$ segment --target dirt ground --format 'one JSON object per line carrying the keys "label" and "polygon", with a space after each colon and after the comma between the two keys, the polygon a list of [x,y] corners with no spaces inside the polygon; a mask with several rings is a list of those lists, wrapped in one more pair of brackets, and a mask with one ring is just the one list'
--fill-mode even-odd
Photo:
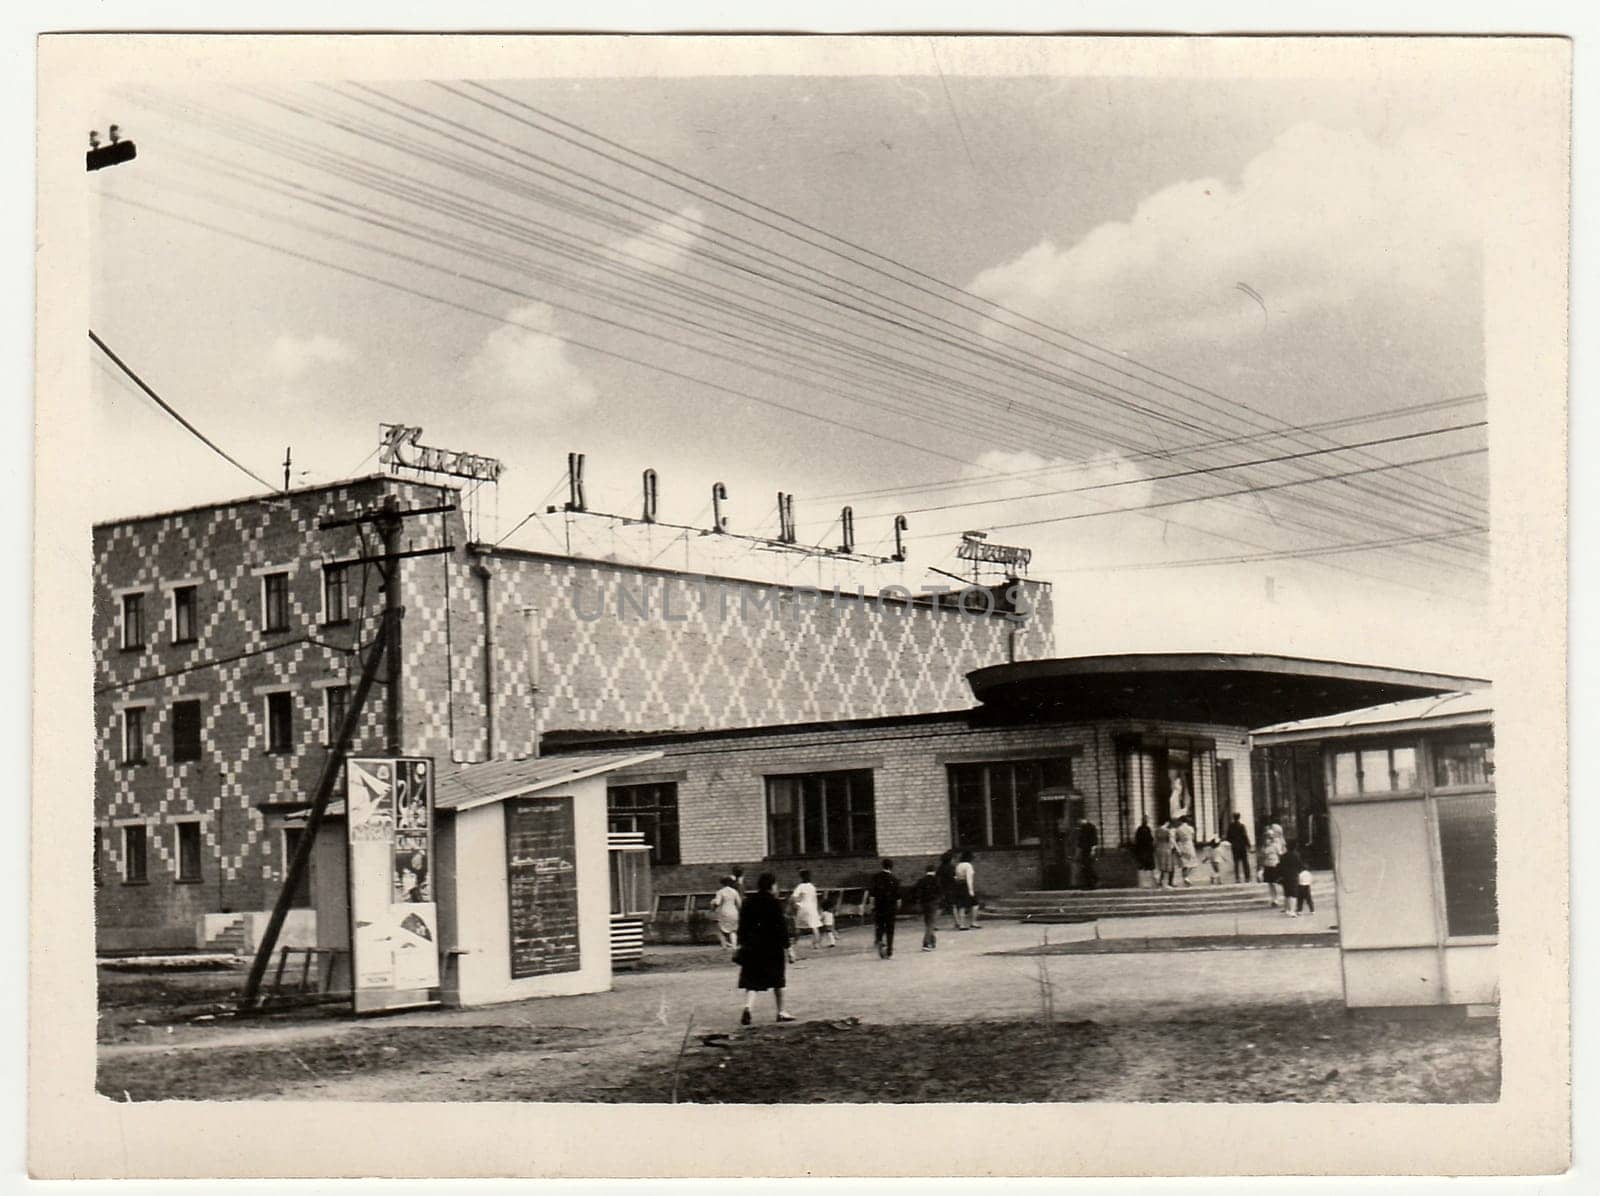
{"label": "dirt ground", "polygon": [[[1040,948],[1021,930],[962,940],[965,956],[876,961],[865,939],[804,963],[791,982],[801,1022],[774,1026],[769,1000],[758,1003],[759,1025],[739,1028],[726,963],[719,953],[690,949],[665,954],[642,972],[620,977],[613,993],[352,1022],[339,1005],[242,1019],[231,1012],[240,972],[118,973],[102,970],[99,1091],[114,1100],[293,1099],[760,1103],[966,1101],[1308,1101],[1483,1102],[1498,1099],[1500,1066],[1496,1021],[1348,1016],[1320,967],[1304,962],[1337,954],[1301,945],[1272,950],[1117,953],[1063,958],[1053,1021],[1046,1023],[1036,987]],[[1189,1003],[1156,991],[1142,1007],[1126,1001],[1130,980],[1153,989],[1187,974],[1214,989],[1226,979],[1255,986]],[[961,994],[999,982],[1016,988],[1009,999],[974,1010]],[[1263,1002],[1261,985],[1284,986],[1304,976],[1300,990]],[[851,1004],[822,1008],[822,995],[848,994]],[[926,1000],[907,1001],[907,982],[920,986]]]}

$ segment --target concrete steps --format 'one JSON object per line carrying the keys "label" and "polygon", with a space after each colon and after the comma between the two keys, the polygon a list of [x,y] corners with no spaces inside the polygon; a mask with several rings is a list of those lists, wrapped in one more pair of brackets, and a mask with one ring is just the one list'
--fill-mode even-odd
{"label": "concrete steps", "polygon": [[[1077,920],[1111,918],[1229,913],[1260,910],[1270,908],[1265,885],[1253,884],[1195,885],[1191,887],[1021,891],[984,905],[983,915],[989,917],[1024,919],[1031,918],[1059,918]],[[1311,890],[1317,904],[1332,906],[1334,885],[1331,873],[1315,874]]]}
{"label": "concrete steps", "polygon": [[239,917],[229,922],[220,930],[209,937],[205,945],[207,950],[221,950],[239,954],[243,953],[247,935],[244,917]]}

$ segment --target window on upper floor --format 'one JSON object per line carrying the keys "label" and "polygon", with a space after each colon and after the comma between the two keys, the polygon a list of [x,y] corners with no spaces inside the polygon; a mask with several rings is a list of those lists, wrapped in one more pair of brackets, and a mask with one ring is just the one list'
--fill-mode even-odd
{"label": "window on upper floor", "polygon": [[122,712],[122,763],[131,765],[144,763],[146,758],[145,745],[145,711],[143,707],[134,706],[125,708]]}
{"label": "window on upper floor", "polygon": [[349,685],[338,685],[324,688],[324,698],[326,718],[326,730],[325,745],[334,746],[347,713],[349,697]]}
{"label": "window on upper floor", "polygon": [[126,650],[145,647],[144,602],[145,596],[142,592],[122,595],[121,647]]}
{"label": "window on upper floor", "polygon": [[267,748],[268,753],[288,753],[293,751],[293,695],[287,691],[278,691],[266,694],[266,704],[268,739]]}
{"label": "window on upper floor", "polygon": [[173,591],[173,643],[191,643],[198,639],[198,587],[193,585],[175,587]]}
{"label": "window on upper floor", "polygon": [[286,571],[262,575],[263,630],[270,632],[286,631],[289,626],[289,576]]}
{"label": "window on upper floor", "polygon": [[202,752],[202,727],[201,704],[199,700],[181,700],[173,703],[171,707],[172,747],[172,759],[176,762],[186,762],[200,759]]}
{"label": "window on upper floor", "polygon": [[329,624],[340,624],[348,622],[351,617],[351,604],[354,598],[350,584],[350,565],[331,565],[325,567],[323,576],[324,592],[324,623]]}

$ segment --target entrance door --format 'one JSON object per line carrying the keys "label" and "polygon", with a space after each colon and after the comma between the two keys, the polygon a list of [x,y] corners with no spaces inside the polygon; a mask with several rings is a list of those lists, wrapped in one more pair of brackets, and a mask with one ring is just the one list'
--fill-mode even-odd
{"label": "entrance door", "polygon": [[1040,848],[1041,884],[1044,889],[1065,889],[1071,886],[1071,803],[1065,790],[1045,790],[1039,794],[1038,817]]}

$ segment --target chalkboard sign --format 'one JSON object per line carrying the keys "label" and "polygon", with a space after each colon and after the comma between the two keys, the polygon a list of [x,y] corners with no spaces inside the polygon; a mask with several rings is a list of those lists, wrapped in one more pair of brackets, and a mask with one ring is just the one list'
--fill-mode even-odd
{"label": "chalkboard sign", "polygon": [[567,797],[540,797],[505,802],[509,906],[510,973],[513,979],[576,971],[580,968],[577,880],[573,798]]}

